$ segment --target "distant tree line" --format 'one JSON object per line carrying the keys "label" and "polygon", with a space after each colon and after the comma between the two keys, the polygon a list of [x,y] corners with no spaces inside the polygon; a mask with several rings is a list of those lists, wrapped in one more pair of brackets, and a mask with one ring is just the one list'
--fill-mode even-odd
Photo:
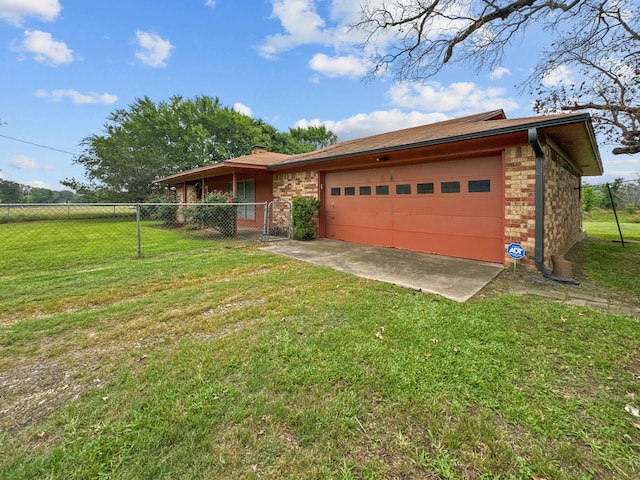
{"label": "distant tree line", "polygon": [[612,209],[615,204],[616,209],[634,211],[640,208],[640,178],[635,180],[626,181],[622,178],[616,178],[613,182],[608,184],[594,185],[584,184],[582,187],[582,199],[583,209],[588,212],[597,208]]}
{"label": "distant tree line", "polygon": [[0,203],[8,204],[11,203],[32,203],[37,204],[60,203],[81,203],[85,201],[84,196],[73,192],[69,190],[57,191],[44,188],[31,187],[11,181],[0,179]]}

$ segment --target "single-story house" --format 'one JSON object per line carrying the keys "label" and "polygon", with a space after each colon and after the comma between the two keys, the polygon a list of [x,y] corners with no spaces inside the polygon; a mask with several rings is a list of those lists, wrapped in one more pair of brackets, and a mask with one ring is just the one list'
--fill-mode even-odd
{"label": "single-story house", "polygon": [[256,148],[251,154],[216,164],[185,171],[155,181],[176,187],[180,202],[195,201],[213,190],[232,191],[250,202],[267,202],[275,199],[290,200],[299,196],[317,197],[322,203],[317,225],[319,237],[506,264],[512,261],[506,251],[507,244],[518,243],[525,247],[527,254],[521,263],[549,274],[550,256],[563,254],[583,236],[581,200],[582,176],[601,176],[603,168],[590,117],[586,114],[567,114],[507,119],[502,109],[460,118],[342,142],[305,154],[283,155]]}

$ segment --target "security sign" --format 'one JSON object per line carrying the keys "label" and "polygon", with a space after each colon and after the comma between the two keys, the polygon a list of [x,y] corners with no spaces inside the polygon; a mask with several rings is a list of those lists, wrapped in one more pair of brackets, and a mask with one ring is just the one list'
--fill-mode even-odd
{"label": "security sign", "polygon": [[511,243],[513,244],[508,245],[507,250],[506,250],[508,255],[512,258],[516,260],[523,258],[525,255],[525,251],[524,247],[520,244],[516,243]]}

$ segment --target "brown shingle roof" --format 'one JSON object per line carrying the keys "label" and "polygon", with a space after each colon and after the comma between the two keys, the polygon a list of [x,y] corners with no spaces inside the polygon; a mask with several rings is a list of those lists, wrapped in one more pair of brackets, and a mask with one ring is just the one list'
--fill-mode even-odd
{"label": "brown shingle roof", "polygon": [[277,164],[290,157],[291,155],[269,152],[265,151],[265,152],[254,153],[250,155],[246,155],[225,161],[224,164],[257,165],[267,166]]}
{"label": "brown shingle roof", "polygon": [[170,183],[173,181],[186,181],[198,179],[207,176],[206,174],[215,172],[221,174],[231,172],[233,168],[252,167],[257,167],[266,168],[271,165],[274,165],[290,157],[290,155],[264,151],[243,156],[218,163],[184,171],[158,179],[154,180],[154,183]]}
{"label": "brown shingle roof", "polygon": [[565,114],[507,119],[502,109],[483,113],[342,142],[308,153],[293,155],[280,154],[269,152],[261,152],[229,160],[222,163],[198,168],[163,178],[155,181],[168,183],[177,179],[186,180],[202,177],[204,173],[214,172],[222,174],[241,167],[274,170],[310,163],[318,163],[364,155],[425,146],[526,131],[531,128],[553,136],[561,144],[570,145],[574,156],[578,159],[584,175],[602,175],[602,165],[589,114]]}
{"label": "brown shingle roof", "polygon": [[[271,167],[275,168],[349,157],[371,153],[379,153],[403,149],[465,140],[521,131],[527,131],[529,127],[541,128],[559,125],[575,123],[579,124],[588,121],[591,131],[589,114],[563,114],[512,119],[506,119],[501,109],[491,112],[395,131],[339,143],[311,152],[289,157]],[[595,153],[598,157],[597,146],[594,142]]]}
{"label": "brown shingle roof", "polygon": [[401,148],[427,141],[427,140],[444,139],[467,133],[476,129],[491,129],[494,121],[506,118],[502,110],[493,111],[405,129],[385,133],[338,143],[312,152],[292,156],[282,161],[278,165],[301,163],[312,160],[352,156],[368,152],[375,152]]}

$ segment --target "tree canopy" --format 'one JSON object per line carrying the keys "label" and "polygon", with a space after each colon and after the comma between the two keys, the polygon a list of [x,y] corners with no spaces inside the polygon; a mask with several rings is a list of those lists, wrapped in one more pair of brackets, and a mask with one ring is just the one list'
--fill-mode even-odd
{"label": "tree canopy", "polygon": [[[538,65],[524,87],[539,96],[534,108],[540,113],[590,111],[600,132],[618,146],[612,152],[618,154],[640,152],[640,110],[638,77],[640,72],[640,6],[637,1],[625,2],[618,0],[409,0],[370,0],[362,5],[360,21],[354,26],[366,33],[365,48],[372,52],[372,77],[384,71],[393,73],[398,80],[422,82],[436,74],[447,64],[457,62],[481,69],[492,69],[500,64],[507,49],[517,37],[525,35],[528,28],[543,28],[550,43],[541,49]],[[580,77],[571,82],[556,82],[557,73],[573,68]]]}
{"label": "tree canopy", "polygon": [[221,104],[218,98],[199,96],[192,99],[175,96],[166,101],[155,102],[147,97],[137,99],[126,108],[116,110],[109,115],[102,134],[93,134],[81,140],[83,151],[73,162],[84,167],[84,180],[67,179],[62,183],[94,200],[107,201],[143,201],[152,191],[152,180],[190,169],[216,163],[248,154],[253,146],[261,145],[274,152],[291,154],[307,152],[337,142],[337,137],[323,126],[306,129],[291,129],[288,133],[282,132],[261,120],[249,117]]}

